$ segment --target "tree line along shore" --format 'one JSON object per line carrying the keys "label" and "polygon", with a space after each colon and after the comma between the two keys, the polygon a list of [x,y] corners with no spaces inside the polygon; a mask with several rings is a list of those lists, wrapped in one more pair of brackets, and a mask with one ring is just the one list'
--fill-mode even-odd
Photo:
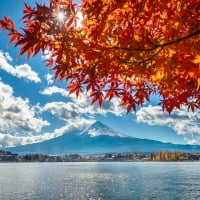
{"label": "tree line along shore", "polygon": [[167,151],[163,151],[152,153],[107,153],[99,155],[82,155],[78,154],[60,155],[47,155],[35,153],[27,154],[19,154],[11,153],[10,151],[0,150],[0,162],[103,162],[110,161],[129,162],[152,161],[200,161],[200,153],[190,152],[191,153],[172,151],[174,152]]}

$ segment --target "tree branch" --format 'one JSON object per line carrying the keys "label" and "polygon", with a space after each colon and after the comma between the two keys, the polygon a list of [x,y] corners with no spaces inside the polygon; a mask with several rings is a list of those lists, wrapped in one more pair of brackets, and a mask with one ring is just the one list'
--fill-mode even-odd
{"label": "tree branch", "polygon": [[135,64],[142,64],[147,62],[153,60],[153,58],[157,56],[163,49],[165,47],[161,46],[159,50],[157,51],[152,55],[148,58],[144,60],[136,61],[133,62],[129,61],[126,63]]}
{"label": "tree branch", "polygon": [[155,46],[154,47],[145,49],[141,48],[137,48],[121,47],[116,46],[110,47],[101,47],[98,49],[102,50],[111,49],[116,49],[130,51],[145,51],[143,52],[147,51],[146,52],[152,51],[160,47],[161,47],[165,48],[164,47],[172,45],[178,43],[187,39],[195,36],[200,35],[200,30],[198,30],[190,34],[180,38],[178,38],[169,42],[162,44],[155,44]]}

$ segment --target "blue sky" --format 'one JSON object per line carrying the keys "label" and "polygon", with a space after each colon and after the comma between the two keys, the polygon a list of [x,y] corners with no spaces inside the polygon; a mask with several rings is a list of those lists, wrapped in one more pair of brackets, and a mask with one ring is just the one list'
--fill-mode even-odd
{"label": "blue sky", "polygon": [[[66,133],[75,128],[80,128],[93,123],[96,119],[118,131],[131,136],[158,140],[166,142],[181,143],[189,143],[193,144],[200,143],[200,112],[189,112],[184,108],[181,110],[175,110],[170,116],[159,107],[156,104],[158,97],[154,97],[151,103],[145,105],[135,113],[133,112],[126,116],[126,111],[123,107],[119,107],[119,100],[113,98],[113,101],[104,103],[102,109],[97,105],[90,105],[90,100],[84,92],[78,99],[73,95],[69,97],[65,82],[58,82],[54,80],[53,72],[48,69],[43,61],[45,55],[41,54],[29,60],[25,57],[18,57],[18,49],[13,46],[8,46],[8,39],[5,32],[0,32],[0,147],[5,146],[12,146],[42,141],[48,139],[53,138]],[[18,28],[21,24],[20,19],[22,15],[23,4],[23,0],[11,1],[0,0],[0,18],[6,15],[14,19]],[[27,3],[34,4],[35,0],[28,0]],[[38,0],[39,3],[47,2],[47,0]]]}

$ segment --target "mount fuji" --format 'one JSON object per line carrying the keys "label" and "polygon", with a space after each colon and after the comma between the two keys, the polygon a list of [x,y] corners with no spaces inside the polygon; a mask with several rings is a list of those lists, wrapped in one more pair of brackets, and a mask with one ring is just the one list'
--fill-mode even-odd
{"label": "mount fuji", "polygon": [[186,151],[190,152],[193,151],[200,152],[200,145],[182,145],[169,143],[165,143],[158,141],[145,139],[141,139],[125,135],[114,130],[98,121],[95,122],[95,123],[81,130],[75,130],[67,133],[61,136],[48,140],[42,142],[24,145],[19,146],[6,149],[14,153],[32,153],[53,154],[57,154],[61,155],[74,153],[85,154],[99,154],[109,152],[118,152],[122,153],[129,152],[144,152],[169,151]]}

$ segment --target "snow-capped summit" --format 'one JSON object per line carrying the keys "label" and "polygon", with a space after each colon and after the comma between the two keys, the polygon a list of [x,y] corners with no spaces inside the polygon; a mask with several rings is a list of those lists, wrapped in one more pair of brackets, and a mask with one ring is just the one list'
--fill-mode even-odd
{"label": "snow-capped summit", "polygon": [[116,137],[130,137],[126,135],[113,130],[109,127],[105,125],[98,121],[97,121],[91,125],[82,132],[81,135],[85,135],[87,134],[91,136],[92,137],[94,137],[102,135],[110,136],[114,137],[118,136]]}

